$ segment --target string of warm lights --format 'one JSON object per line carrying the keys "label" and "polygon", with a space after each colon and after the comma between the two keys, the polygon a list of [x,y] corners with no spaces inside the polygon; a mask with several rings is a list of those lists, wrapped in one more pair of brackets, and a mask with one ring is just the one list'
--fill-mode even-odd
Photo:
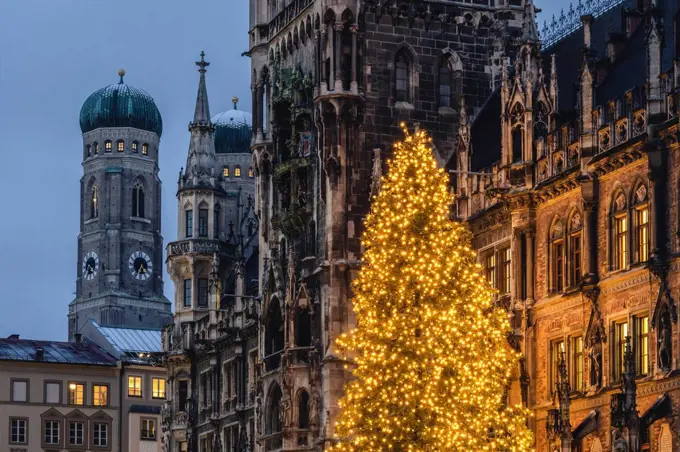
{"label": "string of warm lights", "polygon": [[481,275],[474,251],[470,248],[471,234],[465,225],[450,220],[449,209],[453,199],[448,189],[448,178],[432,155],[431,140],[423,130],[411,135],[402,123],[406,139],[395,144],[395,151],[366,221],[363,243],[366,247],[362,268],[354,284],[353,304],[358,327],[338,339],[339,352],[354,361],[353,380],[346,385],[346,396],[340,401],[341,412],[336,427],[336,436],[341,439],[332,450],[353,452],[382,451],[530,451],[534,438],[526,425],[528,413],[524,408],[506,406],[504,396],[512,370],[517,367],[519,355],[507,343],[510,326],[507,312],[493,305],[493,290]]}

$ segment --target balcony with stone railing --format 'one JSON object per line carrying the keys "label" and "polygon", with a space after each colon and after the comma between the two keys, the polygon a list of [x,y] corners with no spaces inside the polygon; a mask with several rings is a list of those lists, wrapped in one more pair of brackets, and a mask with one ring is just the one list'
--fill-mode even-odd
{"label": "balcony with stone railing", "polygon": [[232,251],[232,247],[223,241],[207,239],[194,239],[192,238],[184,240],[167,243],[167,254],[168,258],[180,255],[189,254],[202,254],[211,256],[215,253],[223,254],[227,254]]}
{"label": "balcony with stone railing", "polygon": [[283,447],[283,432],[276,432],[278,433],[267,434],[262,437],[262,441],[264,445],[264,452],[273,452],[281,450]]}

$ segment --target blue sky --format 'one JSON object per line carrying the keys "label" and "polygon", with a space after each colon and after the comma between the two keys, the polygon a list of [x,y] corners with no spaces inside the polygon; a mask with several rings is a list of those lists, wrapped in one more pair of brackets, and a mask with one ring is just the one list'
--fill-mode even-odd
{"label": "blue sky", "polygon": [[[155,99],[165,122],[160,154],[161,178],[163,182],[163,235],[166,243],[176,237],[176,183],[178,170],[185,164],[189,137],[186,126],[192,118],[198,79],[194,63],[203,49],[211,64],[206,74],[212,114],[231,108],[232,96],[240,97],[239,108],[250,111],[249,60],[240,54],[248,48],[248,0],[203,0],[196,2],[169,0],[5,0],[0,3],[0,153],[2,160],[0,186],[5,197],[0,226],[0,338],[16,332],[27,338],[65,340],[67,333],[67,309],[75,290],[82,147],[78,118],[79,108],[92,91],[118,81],[116,73],[121,67],[127,71],[126,82],[149,92]],[[559,10],[563,3],[538,1],[548,15]],[[166,274],[166,295],[171,299],[172,285]]]}

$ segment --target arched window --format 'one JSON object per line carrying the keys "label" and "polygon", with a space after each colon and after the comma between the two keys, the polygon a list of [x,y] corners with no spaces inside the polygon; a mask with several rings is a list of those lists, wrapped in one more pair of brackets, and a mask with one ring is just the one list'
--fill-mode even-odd
{"label": "arched window", "polygon": [[99,146],[98,142],[95,142],[93,145],[93,151],[96,156],[99,152]]}
{"label": "arched window", "polygon": [[267,317],[265,333],[265,356],[271,355],[279,351],[283,350],[284,340],[283,322],[278,299],[274,296],[271,300],[270,305],[267,311]]}
{"label": "arched window", "polygon": [[512,130],[512,162],[519,162],[523,160],[523,144],[524,140],[523,135],[523,128],[520,126],[515,126]]}
{"label": "arched window", "polygon": [[280,388],[276,382],[270,391],[267,399],[265,415],[265,434],[267,435],[277,433],[281,431],[280,405],[282,397],[282,393]]}
{"label": "arched window", "polygon": [[569,232],[568,251],[569,255],[568,262],[568,273],[569,283],[572,287],[576,287],[582,282],[582,221],[580,213],[574,212],[569,221]]}
{"label": "arched window", "polygon": [[223,167],[223,177],[229,177],[230,171],[228,166],[224,166],[226,167]]}
{"label": "arched window", "polygon": [[250,178],[254,178],[254,171],[252,167],[250,167],[248,171],[248,177]]}
{"label": "arched window", "polygon": [[124,142],[123,140],[119,140],[117,143],[117,151],[120,152],[124,152]]}
{"label": "arched window", "polygon": [[649,219],[649,208],[647,187],[641,183],[634,192],[633,207],[635,226],[635,258],[637,262],[645,262],[649,260],[650,245],[649,240]]}
{"label": "arched window", "polygon": [[310,427],[309,422],[309,395],[307,391],[303,390],[298,397],[298,429],[307,429]]}
{"label": "arched window", "polygon": [[565,253],[564,234],[564,228],[562,222],[558,220],[553,223],[553,224],[550,230],[550,242],[549,246],[551,271],[550,283],[552,292],[562,292],[564,288],[564,257]]}
{"label": "arched window", "polygon": [[440,59],[438,79],[439,85],[439,107],[458,108],[458,99],[462,92],[462,71],[460,61],[457,55],[452,55],[449,52]]}
{"label": "arched window", "polygon": [[626,268],[629,260],[628,253],[628,217],[626,197],[622,191],[619,191],[612,202],[611,213],[612,235],[612,244],[611,263],[613,271]]}
{"label": "arched window", "polygon": [[143,144],[142,145],[142,154],[144,155],[148,155],[148,145],[149,144],[145,143]]}
{"label": "arched window", "polygon": [[234,170],[234,177],[241,177],[241,169],[238,165]]}
{"label": "arched window", "polygon": [[97,185],[93,185],[91,192],[90,203],[90,218],[97,218],[99,211],[99,191]]}
{"label": "arched window", "polygon": [[92,156],[92,152],[91,145],[87,145],[86,148],[86,158],[88,158]]}
{"label": "arched window", "polygon": [[395,92],[396,96],[396,101],[410,102],[410,66],[410,60],[405,50],[401,50],[396,54],[395,61],[395,72],[396,88]]}
{"label": "arched window", "polygon": [[144,189],[140,181],[136,181],[133,185],[132,194],[132,216],[134,217],[145,218],[145,202]]}
{"label": "arched window", "polygon": [[131,145],[131,149],[133,153],[137,153],[138,151],[138,143],[137,141],[133,141]]}
{"label": "arched window", "polygon": [[311,321],[309,313],[309,310],[298,307],[295,313],[295,345],[298,347],[307,347],[311,345]]}
{"label": "arched window", "polygon": [[105,152],[109,153],[112,152],[112,143],[110,140],[106,140],[105,143]]}

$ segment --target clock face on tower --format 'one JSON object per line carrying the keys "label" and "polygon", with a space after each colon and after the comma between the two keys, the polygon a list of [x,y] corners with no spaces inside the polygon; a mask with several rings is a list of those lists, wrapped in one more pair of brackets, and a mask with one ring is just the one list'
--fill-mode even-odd
{"label": "clock face on tower", "polygon": [[128,262],[129,266],[129,270],[132,276],[139,280],[147,280],[151,276],[152,272],[152,262],[149,256],[145,253],[141,251],[137,251],[131,255]]}
{"label": "clock face on tower", "polygon": [[99,260],[98,256],[95,252],[91,251],[84,256],[82,264],[82,276],[87,280],[92,280],[96,275],[98,271],[99,267]]}

